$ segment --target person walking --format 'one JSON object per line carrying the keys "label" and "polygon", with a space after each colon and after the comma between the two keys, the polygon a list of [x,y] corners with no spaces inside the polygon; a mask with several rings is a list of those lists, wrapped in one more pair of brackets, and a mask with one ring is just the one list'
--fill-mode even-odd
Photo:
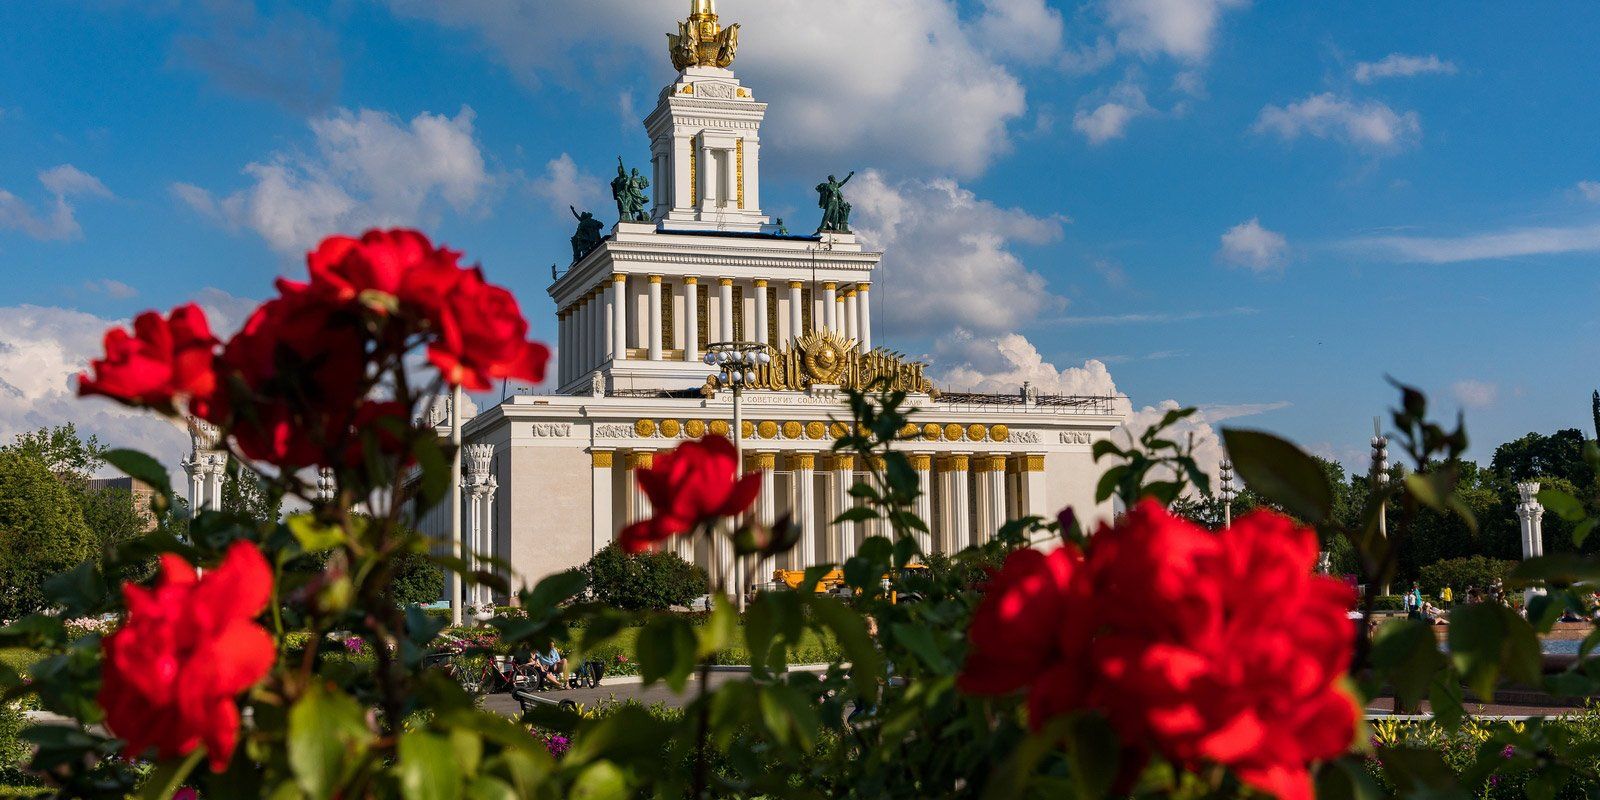
{"label": "person walking", "polygon": [[1447,610],[1451,608],[1453,604],[1453,589],[1448,585],[1444,585],[1441,590],[1439,599],[1441,603],[1441,607]]}

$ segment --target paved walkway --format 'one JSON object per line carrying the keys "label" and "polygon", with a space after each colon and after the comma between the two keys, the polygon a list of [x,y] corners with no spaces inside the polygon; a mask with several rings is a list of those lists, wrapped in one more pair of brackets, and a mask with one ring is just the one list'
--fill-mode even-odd
{"label": "paved walkway", "polygon": [[[694,676],[688,681],[682,694],[675,693],[662,682],[646,687],[640,682],[603,683],[600,687],[559,690],[536,693],[534,697],[553,704],[568,700],[589,707],[608,701],[636,701],[647,705],[661,703],[675,707],[682,707],[692,701],[699,691],[698,677]],[[485,709],[511,716],[520,714],[520,704],[509,692],[486,696],[483,704]],[[744,677],[748,673],[719,671],[711,673],[710,688],[714,689],[726,682]]]}

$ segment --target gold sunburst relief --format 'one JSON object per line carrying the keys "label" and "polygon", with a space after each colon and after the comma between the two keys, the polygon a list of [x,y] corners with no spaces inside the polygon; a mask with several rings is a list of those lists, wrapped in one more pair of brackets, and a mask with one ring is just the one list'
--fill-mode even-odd
{"label": "gold sunburst relief", "polygon": [[[814,385],[833,385],[844,389],[869,390],[883,378],[893,390],[938,396],[938,392],[925,375],[926,364],[907,360],[903,355],[880,349],[860,354],[856,342],[832,331],[817,330],[793,340],[788,347],[773,353],[770,363],[755,368],[754,380],[745,385],[748,390],[803,391]],[[719,375],[708,376],[703,392],[708,396],[723,388]]]}

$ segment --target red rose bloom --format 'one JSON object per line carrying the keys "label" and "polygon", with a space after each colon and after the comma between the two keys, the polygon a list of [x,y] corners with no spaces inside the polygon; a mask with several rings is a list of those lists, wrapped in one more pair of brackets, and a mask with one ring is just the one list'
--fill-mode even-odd
{"label": "red rose bloom", "polygon": [[103,641],[102,686],[98,700],[106,712],[106,727],[126,742],[125,755],[135,759],[153,745],[161,758],[182,757],[204,743],[213,772],[225,769],[237,742],[239,718],[235,697],[265,677],[275,659],[272,637],[254,621],[269,603],[272,571],[254,544],[234,543],[218,568],[198,577],[193,567],[176,555],[162,556],[160,584],[152,590],[126,583],[123,590],[128,610],[123,625]]}
{"label": "red rose bloom", "polygon": [[675,449],[656,457],[652,467],[638,470],[637,481],[650,501],[653,513],[650,519],[628,526],[619,534],[619,543],[630,553],[641,552],[654,543],[692,531],[703,524],[742,513],[752,505],[759,493],[762,479],[760,471],[738,476],[737,450],[726,438],[714,435],[685,442]]}
{"label": "red rose bloom", "polygon": [[1339,685],[1352,654],[1353,640],[1345,615],[1354,597],[1343,583],[1313,573],[1318,543],[1313,533],[1270,511],[1250,514],[1217,535],[1168,514],[1159,504],[1148,500],[1093,537],[1083,563],[1046,572],[1045,557],[1012,555],[975,613],[968,662],[958,685],[974,694],[1003,694],[1027,685],[1031,724],[1037,728],[1056,715],[1090,708],[1106,716],[1135,764],[1154,752],[1189,770],[1222,763],[1251,786],[1289,800],[1310,800],[1313,794],[1307,764],[1343,754],[1354,738],[1358,707]]}
{"label": "red rose bloom", "polygon": [[342,236],[329,237],[307,256],[312,289],[342,302],[358,301],[386,313],[397,302],[416,307],[428,318],[435,317],[447,289],[459,280],[463,271],[458,264],[460,253],[444,248],[436,248],[424,234],[413,230],[368,230],[360,239]]}
{"label": "red rose bloom", "polygon": [[507,378],[542,383],[550,352],[544,345],[526,340],[528,326],[513,295],[503,288],[485,283],[479,270],[465,270],[462,277],[444,297],[439,319],[439,336],[428,348],[429,359],[442,373],[447,383],[479,392],[491,389],[493,379]]}
{"label": "red rose bloom", "polygon": [[198,411],[202,411],[217,386],[214,362],[218,341],[212,334],[203,311],[196,305],[189,304],[173,309],[168,319],[155,312],[145,312],[136,317],[131,335],[121,327],[110,329],[104,339],[106,358],[92,362],[93,379],[87,373],[79,375],[79,396],[103,395],[130,406],[145,406],[172,413],[175,401],[186,400]]}

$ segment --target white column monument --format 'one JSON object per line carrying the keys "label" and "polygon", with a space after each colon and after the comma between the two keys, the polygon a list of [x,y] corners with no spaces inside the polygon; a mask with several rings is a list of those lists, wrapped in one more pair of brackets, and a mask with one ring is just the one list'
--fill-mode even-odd
{"label": "white column monument", "polygon": [[1523,558],[1528,559],[1543,556],[1542,539],[1542,518],[1544,509],[1537,498],[1540,487],[1539,482],[1522,482],[1517,484],[1519,499],[1516,509],[1520,524]]}
{"label": "white column monument", "polygon": [[818,529],[815,496],[815,455],[811,453],[793,453],[788,456],[788,465],[793,478],[794,495],[791,506],[794,510],[794,517],[801,526],[800,541],[796,551],[800,555],[795,559],[794,568],[802,569],[817,563],[817,539]]}

